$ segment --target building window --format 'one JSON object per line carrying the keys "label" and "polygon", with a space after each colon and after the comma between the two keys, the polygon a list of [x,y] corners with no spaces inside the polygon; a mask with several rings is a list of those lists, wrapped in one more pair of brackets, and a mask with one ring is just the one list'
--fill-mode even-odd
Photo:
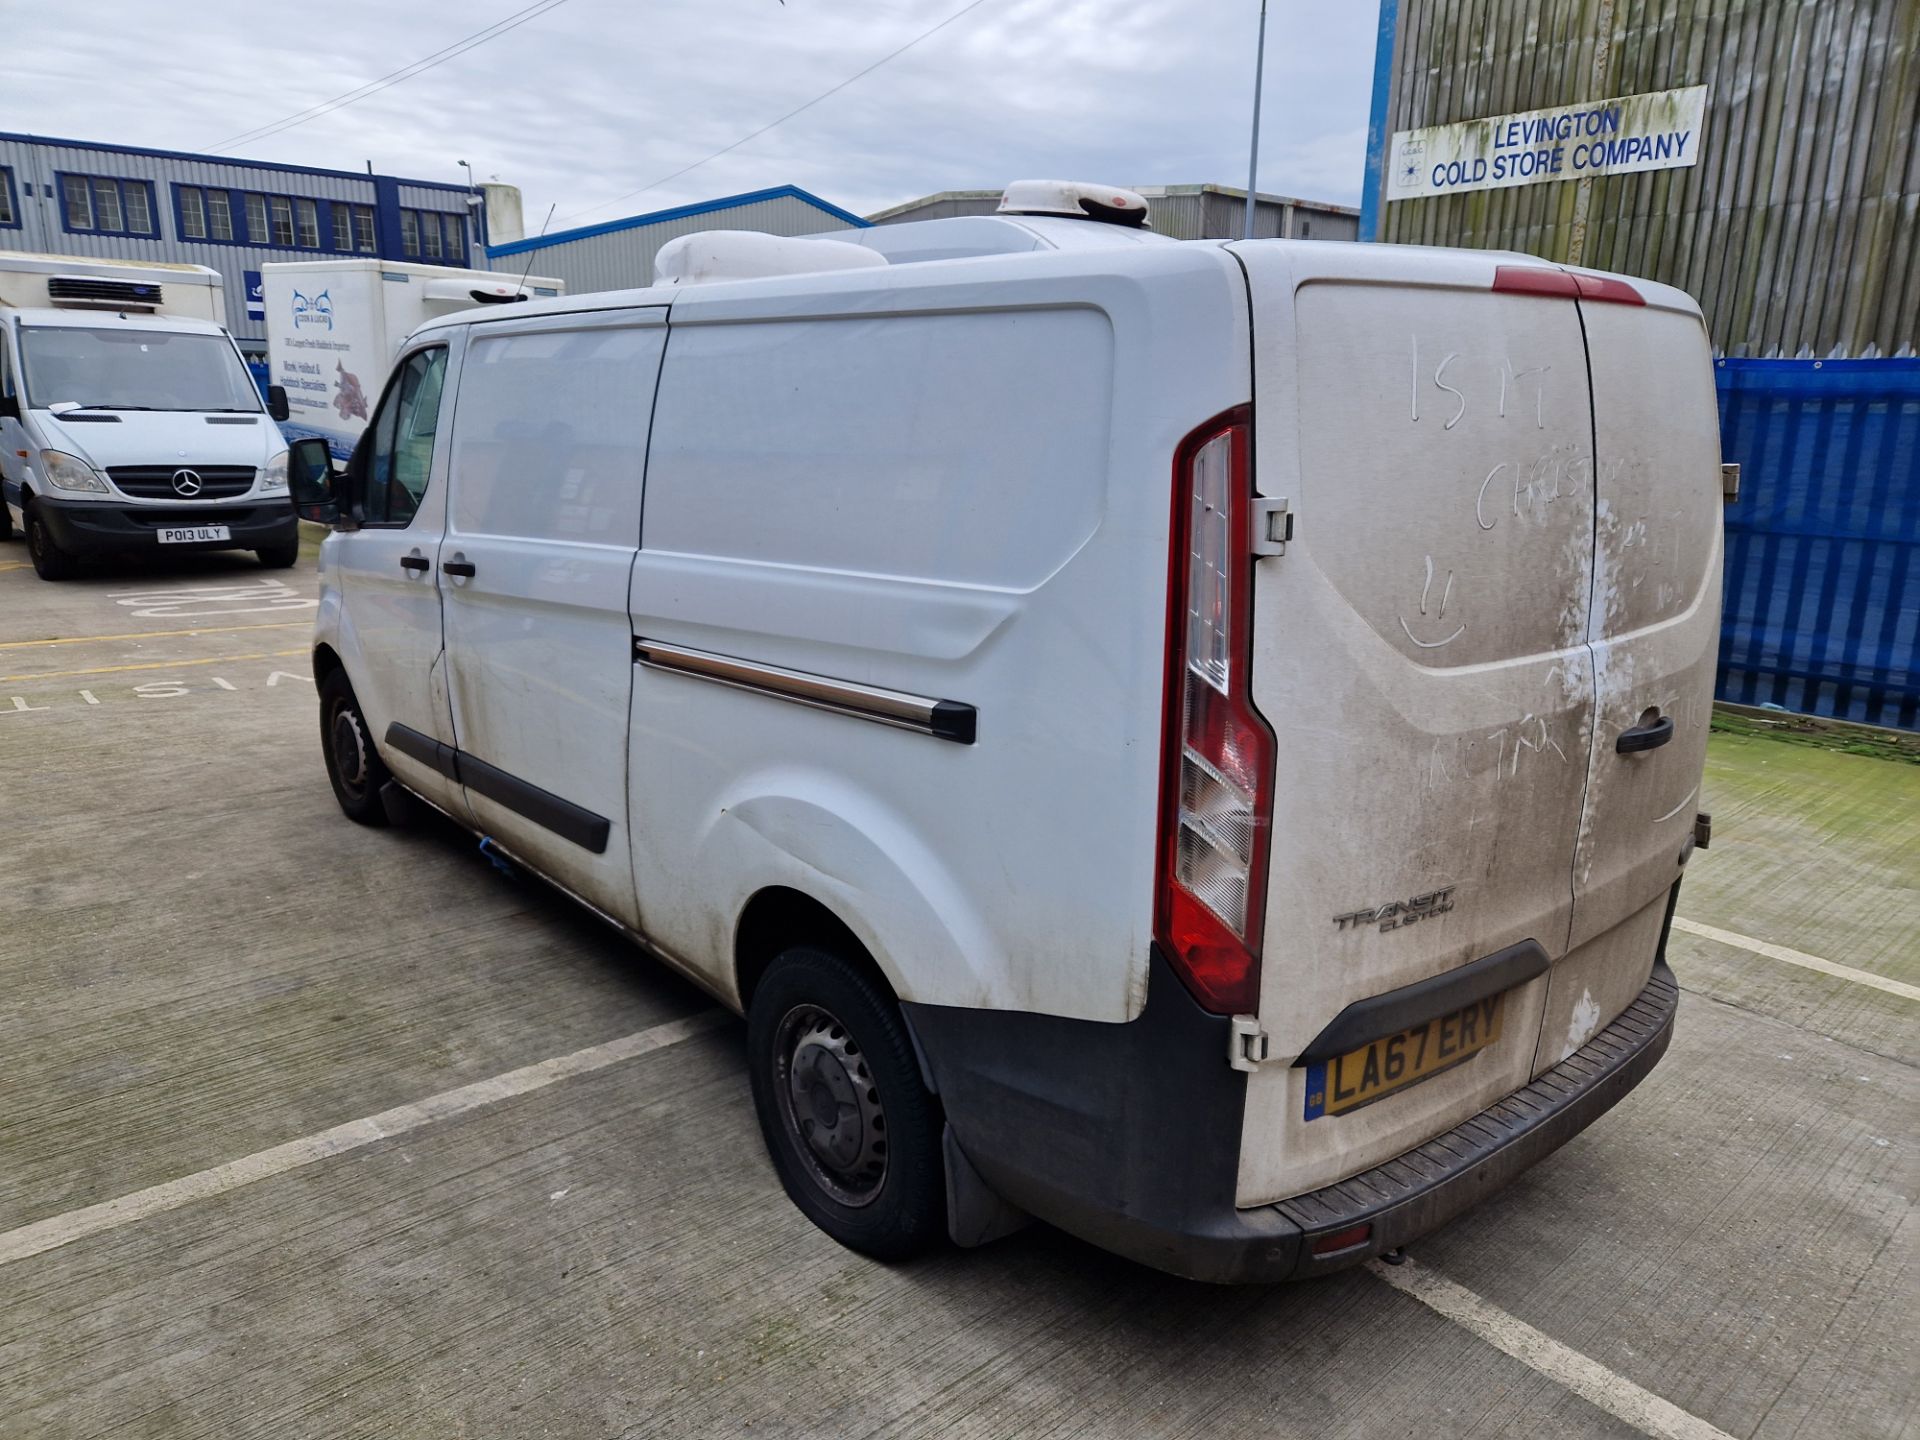
{"label": "building window", "polygon": [[408,258],[445,259],[466,262],[465,221],[460,215],[404,209],[400,211],[403,253]]}
{"label": "building window", "polygon": [[21,224],[16,204],[12,169],[0,165],[0,228],[18,228]]}
{"label": "building window", "polygon": [[180,187],[179,194],[180,209],[179,234],[182,239],[201,240],[207,238],[207,224],[204,193],[198,187]]}
{"label": "building window", "polygon": [[376,250],[373,207],[336,202],[330,204],[334,251],[345,254],[359,253],[374,254]]}
{"label": "building window", "polygon": [[[175,186],[180,239],[310,250],[326,249],[320,203],[312,199],[208,187]],[[333,227],[336,249],[344,248],[339,242],[344,212],[363,207],[334,206]],[[352,214],[345,214],[345,223],[351,230]],[[244,236],[237,228],[244,224]]]}
{"label": "building window", "polygon": [[70,231],[156,238],[151,191],[148,182],[110,177],[62,175],[61,180],[62,212],[65,229]]}
{"label": "building window", "polygon": [[206,202],[209,236],[214,241],[231,242],[235,239],[229,193],[223,190],[211,190],[206,193]]}

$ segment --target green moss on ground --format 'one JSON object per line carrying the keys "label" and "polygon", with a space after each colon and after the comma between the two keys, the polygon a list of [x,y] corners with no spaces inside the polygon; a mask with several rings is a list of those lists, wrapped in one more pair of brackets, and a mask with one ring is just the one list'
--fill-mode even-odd
{"label": "green moss on ground", "polygon": [[1819,750],[1920,765],[1920,733],[1878,729],[1786,712],[1760,712],[1715,706],[1710,729],[1716,734],[1809,747]]}

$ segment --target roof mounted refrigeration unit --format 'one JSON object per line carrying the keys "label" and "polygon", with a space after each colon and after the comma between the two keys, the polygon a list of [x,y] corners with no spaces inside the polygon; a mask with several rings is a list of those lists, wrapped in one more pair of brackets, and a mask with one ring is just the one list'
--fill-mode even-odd
{"label": "roof mounted refrigeration unit", "polygon": [[839,240],[774,236],[757,232],[716,230],[676,237],[660,247],[654,261],[656,284],[687,285],[887,266],[886,257],[864,247]]}
{"label": "roof mounted refrigeration unit", "polygon": [[1151,228],[1145,199],[1137,193],[1116,187],[1080,182],[1045,180],[1023,180],[1010,183],[1003,193],[996,213],[1010,215],[1041,215],[1088,219],[1130,228]]}

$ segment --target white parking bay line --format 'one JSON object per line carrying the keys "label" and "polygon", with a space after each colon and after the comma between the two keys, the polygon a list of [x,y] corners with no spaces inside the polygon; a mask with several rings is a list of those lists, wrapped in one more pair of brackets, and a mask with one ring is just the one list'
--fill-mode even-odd
{"label": "white parking bay line", "polygon": [[1374,1275],[1478,1336],[1496,1348],[1621,1421],[1658,1440],[1733,1440],[1726,1432],[1659,1397],[1502,1310],[1474,1293],[1409,1260],[1393,1267],[1375,1259],[1366,1266]]}
{"label": "white parking bay line", "polygon": [[594,1072],[713,1030],[732,1018],[727,1011],[714,1008],[469,1084],[114,1199],[46,1219],[0,1234],[0,1265],[4,1265],[201,1200],[580,1075]]}
{"label": "white parking bay line", "polygon": [[1686,933],[1745,950],[1761,956],[1847,980],[1912,1000],[1920,1000],[1920,987],[1829,961],[1816,956],[1676,916],[1672,922],[1674,927]]}

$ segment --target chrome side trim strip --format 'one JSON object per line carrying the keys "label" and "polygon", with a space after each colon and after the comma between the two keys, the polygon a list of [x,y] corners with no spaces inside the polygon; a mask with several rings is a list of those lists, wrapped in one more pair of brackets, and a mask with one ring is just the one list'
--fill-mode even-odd
{"label": "chrome side trim strip", "polygon": [[634,661],[649,667],[695,677],[816,708],[968,745],[976,742],[977,712],[971,705],[830,678],[634,636]]}

